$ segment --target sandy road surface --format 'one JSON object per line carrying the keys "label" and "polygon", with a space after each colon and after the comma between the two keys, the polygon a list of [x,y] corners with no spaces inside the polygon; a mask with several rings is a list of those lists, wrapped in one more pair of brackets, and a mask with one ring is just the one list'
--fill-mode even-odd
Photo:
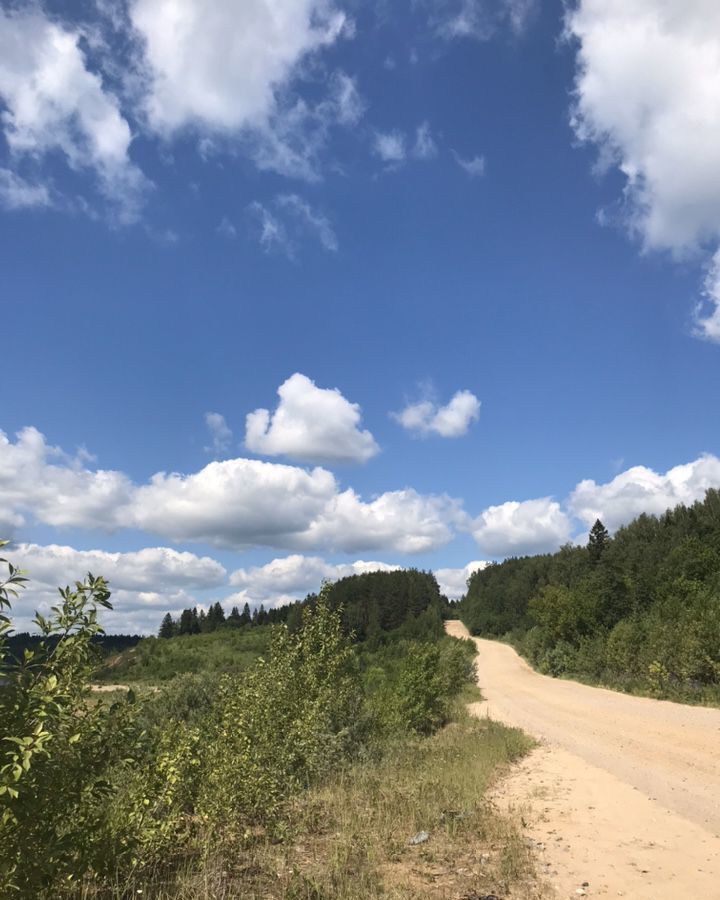
{"label": "sandy road surface", "polygon": [[[645,900],[661,900],[674,897],[720,900],[720,711],[636,697],[538,675],[508,645],[476,639],[478,680],[487,702],[477,705],[476,712],[522,728],[544,741],[542,747],[529,756],[499,788],[497,801],[527,809],[528,835],[535,841],[550,880],[560,896],[621,896]],[[458,637],[469,636],[461,622],[448,622],[447,631]]]}

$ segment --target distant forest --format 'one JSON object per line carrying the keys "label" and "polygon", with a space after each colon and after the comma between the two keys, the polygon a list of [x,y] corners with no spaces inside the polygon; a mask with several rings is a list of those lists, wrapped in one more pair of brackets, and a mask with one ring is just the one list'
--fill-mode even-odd
{"label": "distant forest", "polygon": [[[381,634],[402,627],[411,635],[414,621],[430,608],[429,617],[440,621],[449,609],[448,601],[440,592],[436,578],[432,573],[411,569],[388,572],[371,572],[345,577],[329,585],[327,595],[332,608],[341,609],[345,629],[358,641],[378,639]],[[227,616],[219,601],[210,606],[207,612],[196,607],[185,609],[176,620],[168,612],[163,619],[157,635],[161,638],[208,633],[221,629],[286,623],[291,632],[297,630],[301,621],[303,607],[317,602],[317,594],[311,593],[304,600],[266,610],[262,604],[251,612],[249,604],[245,603],[242,611],[235,605]],[[418,627],[424,629],[422,621]]]}
{"label": "distant forest", "polygon": [[473,634],[507,638],[541,671],[554,675],[573,675],[627,689],[690,700],[717,700],[720,695],[720,490],[710,489],[703,500],[690,506],[680,505],[660,516],[642,515],[611,537],[600,520],[594,524],[587,546],[565,545],[558,553],[509,559],[473,574],[458,611]]}

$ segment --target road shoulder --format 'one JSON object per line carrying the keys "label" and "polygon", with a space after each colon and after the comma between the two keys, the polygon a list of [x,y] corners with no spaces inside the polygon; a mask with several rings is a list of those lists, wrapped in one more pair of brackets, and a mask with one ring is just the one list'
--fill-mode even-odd
{"label": "road shoulder", "polygon": [[707,900],[720,899],[720,839],[698,826],[678,816],[606,772],[557,747],[542,744],[512,768],[508,776],[497,785],[491,799],[501,811],[522,816],[528,843],[532,845],[538,860],[538,874],[548,880],[558,898],[597,897],[626,897],[635,900],[659,900],[671,897],[703,898]]}

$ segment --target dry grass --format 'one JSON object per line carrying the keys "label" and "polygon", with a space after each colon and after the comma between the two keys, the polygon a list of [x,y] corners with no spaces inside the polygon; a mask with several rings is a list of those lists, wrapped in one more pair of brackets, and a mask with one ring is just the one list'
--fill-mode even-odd
{"label": "dry grass", "polygon": [[[392,748],[381,761],[359,763],[297,799],[290,813],[288,831],[281,842],[257,842],[220,861],[209,843],[207,859],[189,861],[186,873],[163,884],[162,876],[112,892],[111,896],[161,900],[357,900],[428,898],[432,900],[477,900],[489,895],[520,900],[540,900],[544,895],[536,880],[532,857],[519,824],[500,814],[485,797],[488,788],[511,762],[529,750],[530,740],[520,732],[487,720],[470,719],[462,710],[455,721],[430,739],[405,741]],[[426,830],[430,839],[416,846],[409,845],[409,837]],[[469,693],[463,700],[478,699]]]}

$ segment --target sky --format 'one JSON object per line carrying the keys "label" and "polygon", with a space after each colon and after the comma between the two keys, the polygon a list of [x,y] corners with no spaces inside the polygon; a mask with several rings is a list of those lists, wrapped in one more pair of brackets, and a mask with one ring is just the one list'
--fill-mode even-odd
{"label": "sky", "polygon": [[469,573],[489,561],[584,541],[597,516],[613,531],[637,515],[700,499],[720,478],[720,7],[714,0],[364,0],[50,0],[0,4],[0,291],[4,385],[0,407],[0,531],[13,542],[6,555],[29,572],[31,586],[14,606],[19,630],[53,600],[55,587],[94,572],[110,579],[115,609],[104,620],[110,631],[154,632],[165,612],[215,602],[273,606],[318,589],[321,580],[384,567],[432,568],[447,596],[461,596]]}

